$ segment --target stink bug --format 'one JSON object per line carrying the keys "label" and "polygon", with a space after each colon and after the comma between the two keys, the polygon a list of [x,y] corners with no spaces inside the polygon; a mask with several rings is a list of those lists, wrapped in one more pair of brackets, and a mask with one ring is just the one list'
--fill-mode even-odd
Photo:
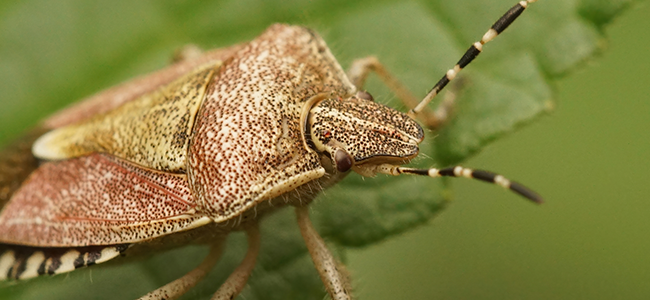
{"label": "stink bug", "polygon": [[[497,184],[536,202],[542,199],[532,191],[499,175],[456,166],[442,169],[418,169],[402,167],[417,155],[425,131],[413,118],[420,118],[432,128],[443,126],[449,106],[442,105],[434,114],[422,110],[455,76],[481,52],[483,46],[508,26],[533,0],[519,2],[492,26],[480,41],[472,45],[456,66],[449,70],[418,105],[406,91],[374,58],[356,60],[347,75],[333,57],[322,39],[310,29],[276,24],[249,43],[209,52],[197,58],[187,58],[169,68],[106,91],[47,119],[31,133],[6,149],[2,158],[2,203],[6,203],[0,215],[0,242],[4,244],[0,259],[0,278],[26,279],[45,274],[56,274],[107,261],[119,256],[160,247],[170,247],[196,241],[211,244],[211,251],[201,265],[183,277],[146,295],[142,299],[172,299],[181,295],[198,282],[217,261],[222,249],[222,240],[231,231],[242,230],[248,233],[249,250],[243,262],[216,293],[215,299],[232,299],[241,291],[254,266],[259,246],[258,220],[267,213],[288,205],[295,206],[301,232],[324,283],[333,299],[350,299],[348,280],[310,222],[307,206],[321,190],[336,183],[352,171],[368,177],[376,174],[469,177]],[[374,102],[372,96],[362,89],[369,71],[375,71],[411,108],[408,115]]]}

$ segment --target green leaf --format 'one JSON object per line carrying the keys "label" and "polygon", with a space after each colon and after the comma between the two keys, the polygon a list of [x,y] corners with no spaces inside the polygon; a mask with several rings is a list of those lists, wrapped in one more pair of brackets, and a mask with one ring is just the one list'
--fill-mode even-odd
{"label": "green leaf", "polygon": [[[271,23],[282,22],[306,25],[320,32],[344,68],[355,58],[375,55],[418,96],[422,96],[492,24],[496,19],[514,4],[515,0],[399,1],[289,1],[275,2],[256,0],[234,1],[118,1],[106,2],[29,0],[20,2],[0,4],[0,121],[0,143],[6,142],[54,111],[92,93],[127,79],[166,66],[173,51],[188,43],[194,43],[206,48],[222,47],[252,39]],[[414,165],[443,167],[462,161],[498,138],[553,109],[553,83],[596,55],[604,46],[603,27],[633,1],[629,0],[546,0],[535,2],[504,34],[485,46],[483,54],[461,74],[464,79],[453,118],[440,132],[430,132]],[[346,248],[370,245],[426,222],[446,205],[450,192],[445,189],[444,181],[424,178],[380,176],[366,179],[353,174],[339,185],[324,192],[312,207],[312,215],[322,234],[344,261]],[[199,263],[208,250],[201,246],[189,246],[146,257],[123,259],[62,275],[0,285],[0,299],[133,299],[181,276]],[[323,299],[324,290],[297,229],[293,212],[287,208],[262,221],[262,249],[257,266],[241,299]],[[243,257],[247,245],[242,233],[235,233],[229,239],[225,256],[214,271],[182,299],[208,299]],[[397,99],[374,76],[366,87],[380,102],[404,109]]]}

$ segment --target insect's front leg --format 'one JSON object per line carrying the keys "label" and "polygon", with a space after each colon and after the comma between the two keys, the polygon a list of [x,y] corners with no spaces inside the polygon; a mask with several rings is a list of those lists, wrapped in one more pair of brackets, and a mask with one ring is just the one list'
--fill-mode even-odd
{"label": "insect's front leg", "polygon": [[336,260],[328,249],[325,243],[313,226],[309,218],[308,206],[301,206],[296,208],[298,223],[302,235],[312,259],[329,294],[332,300],[351,300],[350,287],[350,281],[342,265]]}
{"label": "insect's front leg", "polygon": [[[371,71],[377,74],[387,87],[410,109],[416,108],[420,100],[413,96],[406,86],[404,85],[383,66],[376,57],[370,56],[353,61],[352,65],[348,72],[348,77],[359,90],[363,90],[367,77]],[[455,95],[451,94],[448,98],[441,102],[437,109],[433,111],[429,108],[423,109],[418,115],[419,119],[428,127],[433,130],[438,130],[447,120],[453,107]]]}
{"label": "insect's front leg", "polygon": [[172,57],[172,63],[176,63],[186,61],[188,61],[200,58],[204,53],[202,49],[196,45],[192,44],[188,44],[180,48],[175,51]]}

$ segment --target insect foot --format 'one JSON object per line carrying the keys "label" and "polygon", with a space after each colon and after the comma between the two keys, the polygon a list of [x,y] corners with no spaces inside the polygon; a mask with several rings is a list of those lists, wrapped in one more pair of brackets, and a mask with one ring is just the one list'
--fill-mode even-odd
{"label": "insect foot", "polygon": [[[111,260],[123,255],[132,255],[198,243],[210,245],[210,252],[198,266],[183,276],[147,294],[139,299],[176,299],[193,287],[218,263],[226,236],[233,231],[245,231],[248,238],[248,249],[243,260],[215,293],[213,299],[233,299],[243,290],[254,268],[261,245],[258,227],[261,218],[286,206],[295,206],[298,226],[321,279],[332,299],[346,300],[351,298],[350,280],[343,267],[330,252],[309,219],[309,204],[324,189],[337,183],[352,171],[369,178],[378,174],[466,177],[493,183],[540,204],[543,199],[531,190],[500,175],[456,166],[444,169],[416,169],[402,166],[418,156],[425,132],[416,120],[430,101],[465,67],[482,51],[482,47],[512,23],[533,0],[519,2],[494,24],[479,42],[475,43],[419,103],[373,58],[357,61],[347,74],[333,56],[322,38],[310,29],[280,24],[272,25],[258,37],[246,43],[203,53],[189,53],[170,67],[99,93],[44,120],[38,128],[3,151],[0,162],[0,279],[27,279],[47,274],[59,274]],[[411,110],[406,114],[378,103],[362,86],[369,71],[377,72]],[[433,111],[428,118],[437,118]]]}

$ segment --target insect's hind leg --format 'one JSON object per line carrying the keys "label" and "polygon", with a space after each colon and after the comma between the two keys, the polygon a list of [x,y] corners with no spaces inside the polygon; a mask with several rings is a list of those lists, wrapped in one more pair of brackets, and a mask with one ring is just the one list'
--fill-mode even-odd
{"label": "insect's hind leg", "polygon": [[221,286],[217,292],[213,295],[212,300],[229,300],[233,299],[242,291],[246,284],[249,277],[253,271],[260,248],[260,236],[258,226],[259,225],[255,224],[252,226],[247,228],[248,248],[245,258],[242,262],[233,272]]}
{"label": "insect's hind leg", "polygon": [[351,292],[350,282],[346,272],[342,265],[336,260],[327,248],[325,243],[318,233],[313,227],[309,217],[309,212],[307,206],[296,207],[297,218],[301,233],[314,263],[327,290],[332,300],[351,300]]}
{"label": "insect's hind leg", "polygon": [[[416,107],[420,101],[418,98],[414,97],[407,87],[403,84],[386,69],[377,58],[373,56],[362,58],[354,61],[348,72],[348,77],[359,90],[363,90],[367,77],[370,72],[374,72],[386,85],[404,104],[408,109],[412,109]],[[434,130],[439,129],[446,121],[449,114],[453,107],[453,101],[443,101],[435,111],[425,107],[418,115],[428,128]]]}
{"label": "insect's hind leg", "polygon": [[223,252],[224,239],[222,239],[212,245],[209,253],[199,266],[189,272],[183,276],[137,299],[140,300],[163,300],[161,299],[169,300],[176,299],[184,294],[192,288],[205,277],[219,260]]}

